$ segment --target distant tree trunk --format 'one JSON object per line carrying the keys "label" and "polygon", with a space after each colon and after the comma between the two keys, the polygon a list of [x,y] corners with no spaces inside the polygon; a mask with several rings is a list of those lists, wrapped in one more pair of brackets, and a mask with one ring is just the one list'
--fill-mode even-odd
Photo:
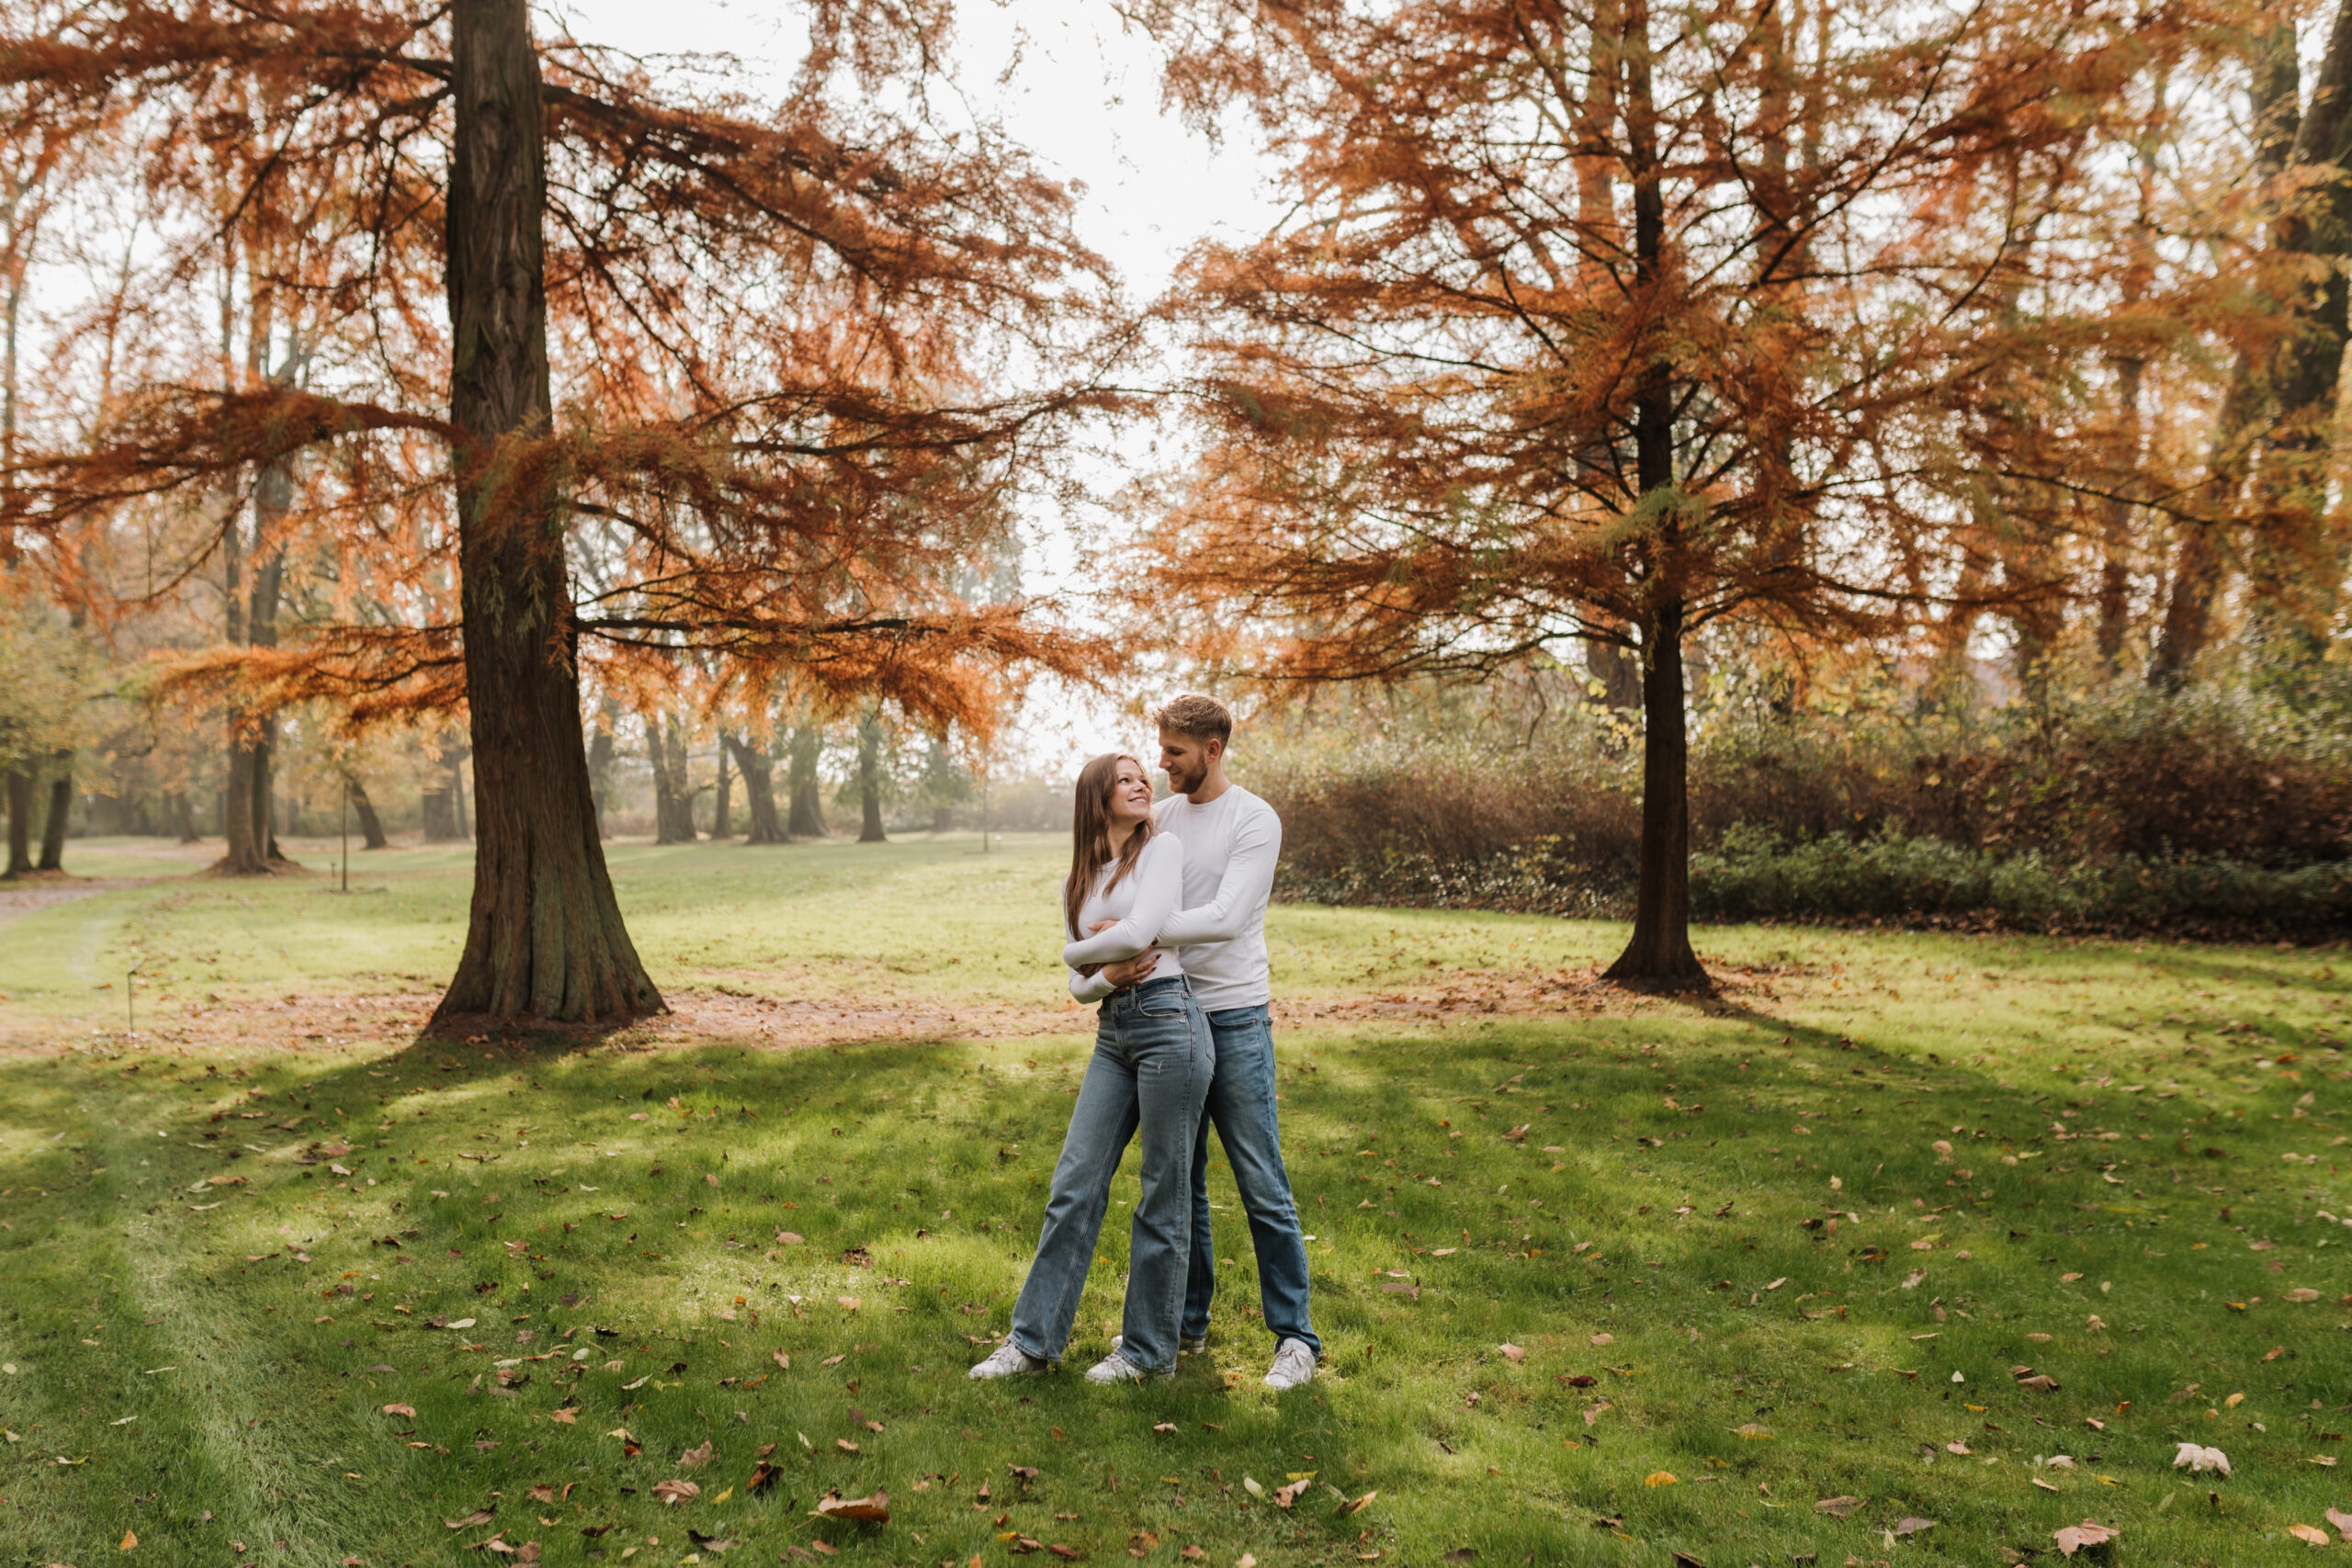
{"label": "distant tree trunk", "polygon": [[881,731],[878,719],[870,714],[861,721],[859,731],[858,782],[862,813],[862,825],[858,841],[862,843],[886,841],[881,807],[880,779],[880,752]]}
{"label": "distant tree trunk", "polygon": [[447,313],[452,325],[451,418],[469,437],[457,462],[462,628],[480,836],[466,948],[433,1025],[472,1014],[579,1021],[641,1015],[663,1007],[625,928],[600,846],[583,741],[572,604],[556,501],[531,468],[493,461],[505,441],[544,436],[550,420],[542,223],[546,180],[540,85],[526,0],[453,0],[450,71],[455,131],[446,206]]}
{"label": "distant tree trunk", "polygon": [[360,825],[366,850],[381,850],[389,847],[389,840],[384,831],[380,819],[364,785],[357,777],[346,774],[345,778],[351,805]]}
{"label": "distant tree trunk", "polygon": [[30,850],[30,818],[34,780],[27,770],[10,769],[6,777],[8,823],[8,851],[6,871],[2,874],[11,878],[22,876],[34,869]]}
{"label": "distant tree trunk", "polygon": [[730,775],[728,762],[729,753],[722,732],[722,743],[718,749],[717,759],[717,779],[713,825],[711,836],[715,840],[725,840],[732,838],[729,821],[730,808]]}
{"label": "distant tree trunk", "polygon": [[[2146,679],[2154,688],[2172,694],[2187,684],[2210,640],[2212,608],[2221,592],[2226,569],[2223,530],[2243,504],[2252,439],[2264,417],[2265,392],[2259,372],[2250,355],[2240,355],[2209,447],[2199,517],[2183,518]],[[2300,67],[2294,25],[2289,21],[2270,25],[2259,44],[2249,90],[2249,110],[2256,149],[2256,175],[2265,182],[2276,177],[2286,166],[2298,136],[2301,113]]]}
{"label": "distant tree trunk", "polygon": [[62,750],[52,754],[60,772],[51,782],[49,805],[43,826],[40,852],[37,869],[53,872],[62,871],[62,856],[70,822],[70,814],[74,797],[72,768],[74,753],[69,750]]}
{"label": "distant tree trunk", "polygon": [[176,834],[182,844],[200,842],[200,836],[197,830],[187,794],[183,789],[166,793],[164,799],[164,831]]}
{"label": "distant tree trunk", "polygon": [[2320,281],[2291,304],[2291,326],[2272,369],[2271,387],[2277,404],[2273,433],[2261,478],[2265,500],[2247,558],[2254,640],[2267,657],[2295,665],[2315,661],[2324,653],[2343,571],[2327,528],[2337,401],[2347,335],[2352,335],[2352,283],[2343,265],[2352,247],[2352,0],[2340,0],[2316,79],[2292,142],[2291,164],[2326,175],[2274,230],[2273,249],[2320,263]]}
{"label": "distant tree trunk", "polygon": [[691,796],[687,791],[684,747],[673,720],[665,739],[661,716],[649,713],[644,720],[648,751],[655,794],[656,843],[694,842],[698,836],[692,819]]}
{"label": "distant tree trunk", "polygon": [[1588,667],[1602,685],[1601,700],[1611,709],[1628,710],[1641,706],[1643,695],[1640,659],[1615,643],[1594,641],[1588,644]]}
{"label": "distant tree trunk", "polygon": [[[1645,984],[1682,985],[1707,979],[1689,940],[1689,840],[1688,745],[1683,660],[1685,604],[1671,581],[1679,525],[1670,504],[1660,510],[1657,545],[1647,557],[1644,584],[1652,596],[1641,626],[1645,727],[1642,817],[1634,926],[1628,945],[1606,973],[1609,978]],[[1652,85],[1646,0],[1627,0],[1625,14],[1624,118],[1634,185],[1634,256],[1640,288],[1657,288],[1665,261],[1663,195],[1655,175],[1658,162],[1657,119]],[[1661,347],[1643,369],[1635,396],[1635,465],[1640,495],[1650,496],[1674,484],[1673,389]]]}
{"label": "distant tree trunk", "polygon": [[[2124,648],[2131,630],[2130,584],[2135,507],[2128,499],[2119,496],[2108,500],[2105,510],[2100,575],[2097,599],[2096,645],[2103,669],[2110,676],[2121,673]],[[2141,445],[2140,393],[2145,362],[2135,357],[2123,360],[2118,367],[2118,405],[2128,424],[2129,462],[2136,468]]]}
{"label": "distant tree trunk", "polygon": [[745,843],[754,845],[783,843],[786,838],[780,826],[773,789],[773,762],[764,750],[752,746],[748,736],[741,740],[722,732],[722,740],[742,777],[749,829]]}
{"label": "distant tree trunk", "polygon": [[589,738],[587,756],[592,795],[594,802],[595,826],[600,840],[607,836],[605,817],[609,802],[611,768],[615,758],[616,743],[613,727],[616,716],[616,705],[607,697],[602,705],[598,720]]}
{"label": "distant tree trunk", "polygon": [[451,807],[451,784],[446,779],[439,786],[423,791],[421,797],[422,818],[424,839],[429,843],[451,842],[459,838]]}
{"label": "distant tree trunk", "polygon": [[460,840],[471,840],[474,836],[466,803],[464,763],[470,752],[469,748],[452,754],[448,760],[449,777],[448,795],[449,807],[455,836]]}
{"label": "distant tree trunk", "polygon": [[787,831],[794,838],[820,838],[828,836],[830,830],[823,815],[818,773],[821,749],[821,732],[812,724],[797,728],[791,744],[787,779],[790,799]]}

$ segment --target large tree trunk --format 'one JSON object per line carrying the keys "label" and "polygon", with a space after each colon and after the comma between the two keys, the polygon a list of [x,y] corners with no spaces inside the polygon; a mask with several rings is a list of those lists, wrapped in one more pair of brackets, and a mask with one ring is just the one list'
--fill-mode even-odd
{"label": "large tree trunk", "polygon": [[879,756],[881,735],[878,720],[870,715],[861,721],[859,731],[858,779],[862,820],[859,842],[883,842],[887,838],[882,819]]}
{"label": "large tree trunk", "polygon": [[748,737],[741,740],[722,731],[722,740],[743,780],[749,829],[745,842],[755,846],[784,842],[784,834],[779,824],[773,787],[773,762],[764,750],[752,746]]}
{"label": "large tree trunk", "polygon": [[1707,976],[1690,942],[1688,746],[1682,650],[1682,606],[1671,604],[1661,606],[1644,631],[1643,663],[1645,716],[1642,813],[1634,926],[1627,946],[1606,973],[1609,978],[1647,984],[1681,985],[1705,981]]}
{"label": "large tree trunk", "polygon": [[[1675,582],[1679,526],[1671,505],[1659,509],[1656,540],[1644,547],[1642,582],[1649,599],[1641,622],[1645,726],[1643,806],[1634,927],[1629,943],[1606,973],[1609,978],[1645,985],[1685,986],[1707,980],[1689,940],[1689,853],[1688,757],[1682,646],[1685,607]],[[1624,119],[1634,187],[1637,287],[1646,292],[1660,286],[1665,245],[1664,207],[1657,177],[1657,129],[1652,90],[1646,0],[1629,0],[1625,6]],[[1635,402],[1635,458],[1640,496],[1650,497],[1674,484],[1672,389],[1661,345],[1645,345]]]}
{"label": "large tree trunk", "polygon": [[389,841],[380,819],[364,785],[356,776],[345,775],[350,802],[362,830],[365,850],[381,850],[389,847]]}
{"label": "large tree trunk", "polygon": [[458,457],[461,608],[479,836],[467,945],[433,1023],[471,1014],[572,1021],[626,1018],[661,1010],[662,1001],[626,931],[596,831],[576,671],[577,644],[558,499],[530,464],[505,461],[507,438],[545,436],[550,417],[542,225],[546,181],[540,85],[526,0],[453,0],[450,83],[456,128],[447,209],[447,289],[452,333],[451,416],[468,438]]}
{"label": "large tree trunk", "polygon": [[787,779],[790,799],[787,832],[793,838],[824,838],[830,830],[823,814],[818,773],[821,749],[821,731],[813,724],[797,728],[791,745]]}
{"label": "large tree trunk", "polygon": [[19,877],[34,870],[30,851],[30,821],[34,781],[28,772],[22,769],[10,769],[6,774],[8,852],[6,877]]}
{"label": "large tree trunk", "polygon": [[70,823],[70,815],[74,794],[72,773],[73,751],[62,750],[52,754],[59,772],[51,783],[49,802],[43,826],[40,852],[37,869],[52,872],[62,871],[62,856]]}

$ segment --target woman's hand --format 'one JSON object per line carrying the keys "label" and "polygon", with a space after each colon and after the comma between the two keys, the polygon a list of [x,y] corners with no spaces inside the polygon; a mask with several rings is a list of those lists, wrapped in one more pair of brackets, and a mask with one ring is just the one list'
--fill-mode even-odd
{"label": "woman's hand", "polygon": [[1098,973],[1116,989],[1129,988],[1148,976],[1159,960],[1159,953],[1155,949],[1148,949],[1130,959],[1105,964]]}

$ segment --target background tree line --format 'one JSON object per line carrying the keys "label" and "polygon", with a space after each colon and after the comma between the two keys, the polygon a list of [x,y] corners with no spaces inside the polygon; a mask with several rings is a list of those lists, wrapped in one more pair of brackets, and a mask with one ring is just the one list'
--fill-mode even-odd
{"label": "background tree line", "polygon": [[[661,1005],[611,898],[595,823],[616,757],[642,751],[662,836],[688,836],[704,787],[763,835],[808,827],[805,725],[834,727],[862,832],[880,830],[891,736],[985,740],[1033,680],[1114,685],[1139,664],[1257,693],[1256,731],[1288,748],[1287,803],[1329,896],[1440,896],[1386,871],[1399,822],[1476,818],[1468,803],[1358,820],[1338,804],[1381,768],[1408,793],[1445,773],[1445,749],[1566,747],[1547,776],[1623,807],[1622,854],[1555,857],[1540,878],[1632,914],[1620,979],[1698,983],[1692,912],[1771,912],[1721,849],[1922,835],[1977,855],[2091,843],[2084,770],[2187,746],[2299,784],[2227,797],[2242,829],[2102,841],[2109,857],[2233,856],[2282,873],[2340,859],[2341,833],[2267,829],[2272,796],[2330,801],[2345,528],[2339,403],[2352,224],[2352,4],[1657,5],[1654,0],[1118,0],[1116,12],[1162,45],[1169,101],[1213,135],[1241,107],[1288,204],[1266,234],[1197,244],[1164,299],[1127,301],[1037,157],[946,91],[954,8],[941,0],[812,2],[805,59],[783,93],[756,96],[727,60],[662,71],[537,23],[519,0],[273,8],[7,4],[9,322],[31,278],[79,280],[43,313],[37,388],[10,339],[0,537],[26,621],[103,651],[105,701],[214,725],[232,872],[266,873],[289,714],[341,746],[401,726],[471,784],[436,792],[479,844],[476,904],[444,1014],[623,1017]],[[1080,443],[1150,417],[1175,457],[1131,480],[1102,584],[1133,611],[1114,636],[1022,594],[1019,520],[1071,495]],[[1427,860],[1463,888],[1554,832],[1539,771],[1504,833]],[[74,748],[28,721],[3,728],[28,801]],[[1418,714],[1377,748],[1318,743],[1374,714]],[[1849,734],[1850,767],[1796,766],[1822,726]],[[1792,766],[1816,798],[1758,790],[1753,779]]]}

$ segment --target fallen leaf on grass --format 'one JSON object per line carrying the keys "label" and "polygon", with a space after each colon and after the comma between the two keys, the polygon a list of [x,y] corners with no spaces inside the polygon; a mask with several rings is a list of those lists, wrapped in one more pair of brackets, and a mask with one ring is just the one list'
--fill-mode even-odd
{"label": "fallen leaf on grass", "polygon": [[[137,1537],[133,1531],[127,1529],[124,1537],[119,1546],[119,1551],[128,1552],[135,1550],[139,1544]],[[2324,1540],[2324,1536],[2320,1539]]]}
{"label": "fallen leaf on grass", "polygon": [[1596,1424],[1600,1416],[1612,1408],[1611,1402],[1603,1399],[1586,1408],[1582,1413],[1585,1423],[1589,1427]]}
{"label": "fallen leaf on grass", "polygon": [[1774,1434],[1760,1423],[1748,1422],[1734,1429],[1735,1434],[1744,1438],[1753,1440],[1766,1440],[1773,1438]]}
{"label": "fallen leaf on grass", "polygon": [[381,1408],[383,1414],[414,1418],[417,1413],[413,1406],[401,1403],[385,1404]]}
{"label": "fallen leaf on grass", "polygon": [[1148,1530],[1136,1531],[1131,1538],[1126,1547],[1130,1557],[1142,1558],[1157,1548],[1159,1540],[1154,1532]]}
{"label": "fallen leaf on grass", "polygon": [[2225,1476],[2231,1474],[2230,1462],[2223,1450],[2187,1442],[2177,1443],[2177,1450],[2172,1468],[2188,1470],[2193,1474],[2215,1471]]}
{"label": "fallen leaf on grass", "polygon": [[2345,1540],[2352,1541],[2352,1515],[2331,1507],[2325,1510],[2324,1516]]}
{"label": "fallen leaf on grass", "polygon": [[2325,1530],[2309,1525],[2298,1523],[2286,1527],[2286,1532],[2290,1536],[2312,1545],[2324,1547],[2329,1544]]}
{"label": "fallen leaf on grass", "polygon": [[706,1439],[699,1447],[683,1451],[676,1462],[683,1468],[697,1468],[708,1462],[713,1456],[713,1447],[710,1439]]}
{"label": "fallen leaf on grass", "polygon": [[1359,1513],[1378,1496],[1378,1491],[1368,1492],[1335,1511],[1336,1517],[1348,1517]]}
{"label": "fallen leaf on grass", "polygon": [[1818,1500],[1815,1506],[1816,1510],[1842,1519],[1860,1506],[1864,1499],[1848,1495]]}
{"label": "fallen leaf on grass", "polygon": [[816,1517],[869,1523],[887,1523],[889,1517],[888,1493],[876,1491],[866,1496],[845,1500],[831,1493],[817,1501]]}
{"label": "fallen leaf on grass", "polygon": [[1051,1553],[1066,1561],[1076,1562],[1082,1562],[1086,1560],[1084,1552],[1063,1543],[1052,1542],[1047,1545],[1046,1550]]}
{"label": "fallen leaf on grass", "polygon": [[2062,1554],[2070,1557],[2080,1549],[2103,1545],[2116,1539],[2120,1532],[2086,1519],[2079,1525],[2064,1528],[2054,1533],[2054,1540]]}
{"label": "fallen leaf on grass", "polygon": [[552,1422],[567,1425],[576,1425],[578,1414],[576,1408],[563,1407],[550,1413],[548,1418]]}
{"label": "fallen leaf on grass", "polygon": [[747,1495],[754,1495],[772,1483],[775,1476],[781,1473],[780,1468],[762,1460],[756,1466],[749,1480],[745,1483],[744,1490]]}
{"label": "fallen leaf on grass", "polygon": [[1678,1478],[1670,1472],[1661,1470],[1650,1473],[1645,1479],[1645,1486],[1653,1488],[1678,1483]]}
{"label": "fallen leaf on grass", "polygon": [[1589,1342],[1596,1347],[1608,1345],[1613,1343],[1613,1336],[1605,1332],[1590,1335]]}
{"label": "fallen leaf on grass", "polygon": [[1501,1354],[1513,1362],[1523,1362],[1526,1353],[1525,1348],[1506,1341],[1499,1348]]}
{"label": "fallen leaf on grass", "polygon": [[2038,1477],[2030,1477],[2032,1485],[2039,1489],[2053,1493],[2060,1492],[2060,1488]]}
{"label": "fallen leaf on grass", "polygon": [[1890,1533],[1898,1538],[1908,1537],[1935,1527],[1937,1521],[1915,1517],[1906,1517],[1894,1525]]}
{"label": "fallen leaf on grass", "polygon": [[453,1530],[465,1529],[491,1520],[495,1515],[495,1507],[482,1507],[460,1517],[444,1520],[446,1528]]}
{"label": "fallen leaf on grass", "polygon": [[791,1363],[789,1355],[784,1350],[780,1348],[773,1352],[772,1359],[780,1369],[789,1371]]}
{"label": "fallen leaf on grass", "polygon": [[1292,1507],[1295,1500],[1306,1491],[1311,1483],[1311,1478],[1298,1480],[1273,1490],[1272,1496],[1277,1506],[1285,1509]]}
{"label": "fallen leaf on grass", "polygon": [[673,1506],[698,1497],[701,1489],[697,1483],[681,1479],[669,1479],[656,1483],[650,1491],[666,1506]]}

